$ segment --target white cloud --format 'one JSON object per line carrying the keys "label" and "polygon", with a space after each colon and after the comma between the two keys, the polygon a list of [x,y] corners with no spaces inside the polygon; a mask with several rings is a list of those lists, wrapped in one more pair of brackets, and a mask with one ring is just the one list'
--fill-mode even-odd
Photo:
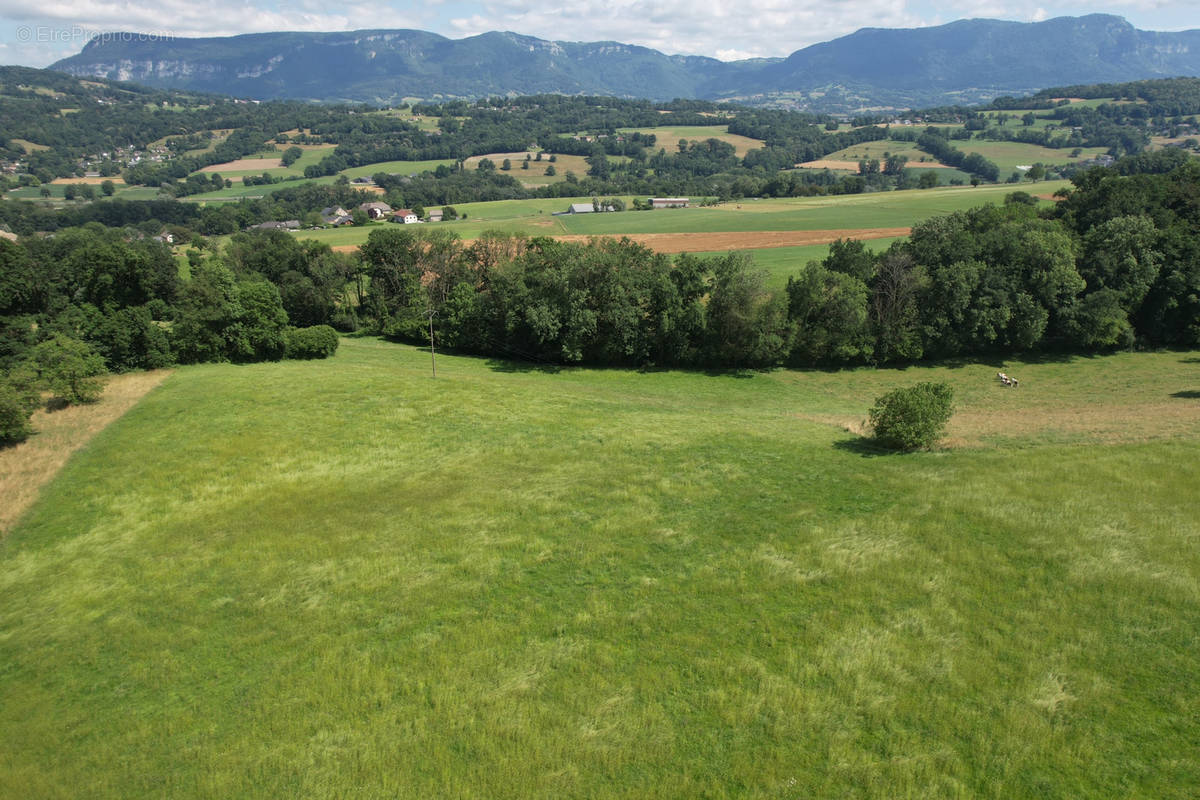
{"label": "white cloud", "polygon": [[[78,39],[80,45],[92,34],[106,32],[150,32],[183,36],[216,36],[255,32],[298,30],[313,31],[334,31],[378,26],[380,15],[378,6],[364,0],[349,0],[336,4],[322,4],[313,0],[299,0],[284,9],[261,7],[232,0],[210,0],[200,3],[183,0],[160,0],[155,3],[138,4],[113,0],[81,3],[62,0],[34,3],[0,0],[0,18],[13,21],[34,31],[33,38],[41,31],[42,38],[59,40]],[[410,14],[409,18],[424,23],[430,19]]]}

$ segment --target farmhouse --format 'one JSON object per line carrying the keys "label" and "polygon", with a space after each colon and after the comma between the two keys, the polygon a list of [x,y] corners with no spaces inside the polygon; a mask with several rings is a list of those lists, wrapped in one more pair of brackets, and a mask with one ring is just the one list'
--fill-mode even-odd
{"label": "farmhouse", "polygon": [[648,198],[651,205],[654,209],[666,208],[685,208],[689,206],[690,198],[676,198]]}
{"label": "farmhouse", "polygon": [[552,213],[556,216],[599,212],[613,212],[617,210],[613,205],[609,205],[598,207],[598,203],[593,202],[589,203],[571,203],[566,211]]}
{"label": "farmhouse", "polygon": [[366,213],[370,219],[375,220],[382,219],[388,214],[392,213],[393,209],[387,203],[381,202],[364,202],[357,207]]}
{"label": "farmhouse", "polygon": [[335,207],[325,207],[320,213],[321,219],[327,224],[342,225],[352,223],[352,219],[347,211],[340,206]]}
{"label": "farmhouse", "polygon": [[443,222],[444,212],[441,208],[427,211],[427,217],[429,222]]}
{"label": "farmhouse", "polygon": [[411,224],[418,223],[420,220],[418,216],[411,209],[398,209],[393,215],[392,221],[395,222],[405,224]]}
{"label": "farmhouse", "polygon": [[301,227],[299,220],[288,220],[286,221],[268,221],[250,227],[249,230],[297,230]]}

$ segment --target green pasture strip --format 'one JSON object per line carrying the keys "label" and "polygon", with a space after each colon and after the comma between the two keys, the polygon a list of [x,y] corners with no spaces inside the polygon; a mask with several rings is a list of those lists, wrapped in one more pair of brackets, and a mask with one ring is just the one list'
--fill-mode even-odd
{"label": "green pasture strip", "polygon": [[824,416],[864,416],[874,394],[924,379],[952,382],[963,414],[1060,412],[1147,402],[1194,403],[1196,354],[1162,353],[1004,365],[1029,388],[999,389],[992,364],[889,370],[723,374],[574,369],[545,371],[513,363],[441,355],[432,380],[427,351],[358,338],[328,361],[185,367],[77,454],[0,549],[0,797],[776,797],[1191,797],[1200,780],[1200,704],[1191,678],[1200,670],[1200,531],[1193,490],[1200,481],[1200,431],[1116,444],[1039,435],[1007,445],[880,457]]}
{"label": "green pasture strip", "polygon": [[1073,149],[1056,149],[1017,142],[999,142],[974,140],[955,143],[964,153],[976,152],[997,164],[1002,179],[1007,177],[1019,165],[1030,165],[1037,163],[1063,165],[1082,161],[1107,152],[1104,147],[1081,148],[1081,155],[1074,159],[1069,156]]}
{"label": "green pasture strip", "polygon": [[233,200],[263,197],[283,188],[299,186],[307,184],[331,184],[336,180],[335,176],[325,176],[320,178],[303,178],[264,185],[245,186],[239,183],[228,188],[187,196],[180,199],[195,202],[201,202],[209,200]]}
{"label": "green pasture strip", "polygon": [[902,155],[908,158],[910,166],[915,166],[923,158],[932,163],[937,163],[934,157],[919,150],[914,142],[887,140],[878,140],[858,144],[823,156],[821,160],[844,161],[855,161],[877,159],[883,164],[886,159],[885,152],[894,155]]}
{"label": "green pasture strip", "polygon": [[[771,288],[781,289],[785,286],[789,277],[799,275],[810,261],[821,261],[829,254],[829,244],[789,247],[767,248],[739,248],[751,254],[756,267],[767,272],[767,283]],[[893,242],[900,241],[901,237],[864,240],[865,247],[874,252],[882,252]],[[699,255],[720,255],[727,251],[700,252]]]}
{"label": "green pasture strip", "polygon": [[[570,234],[608,236],[642,233],[737,232],[792,230],[847,230],[886,227],[908,227],[922,219],[990,203],[1001,203],[1007,193],[1030,186],[987,185],[824,197],[763,200],[750,199],[709,208],[663,209],[652,211],[553,216],[555,211],[564,210],[572,203],[592,201],[590,197],[498,201],[455,205],[456,210],[469,214],[467,220],[431,224],[453,230],[467,240],[488,229],[539,235]],[[301,232],[297,235],[337,245],[357,245],[365,242],[373,226]],[[1038,192],[1050,193],[1067,182],[1043,182],[1036,185]],[[627,206],[633,198],[625,197]]]}
{"label": "green pasture strip", "polygon": [[[952,181],[959,181],[963,184],[969,183],[972,176],[968,173],[957,169],[942,167],[923,167],[920,163],[907,165],[905,170],[908,175],[918,178],[922,174],[926,172],[934,172],[941,186],[950,186]],[[1016,191],[1015,187],[1010,187],[1010,191]]]}
{"label": "green pasture strip", "polygon": [[[1008,185],[985,185],[822,197],[772,200],[745,200],[710,208],[664,209],[654,211],[582,215],[562,218],[569,233],[613,235],[625,233],[716,232],[794,230],[834,230],[859,228],[906,227],[926,218],[990,203],[1002,203],[1005,195],[1020,187]],[[1066,182],[1045,182],[1037,184],[1039,191],[1052,192]]]}
{"label": "green pasture strip", "polygon": [[455,159],[440,159],[436,160],[414,161],[396,161],[380,162],[368,165],[346,169],[340,173],[352,179],[358,177],[369,177],[380,172],[391,174],[412,175],[417,175],[427,171],[431,172],[441,165],[453,167],[455,163]]}

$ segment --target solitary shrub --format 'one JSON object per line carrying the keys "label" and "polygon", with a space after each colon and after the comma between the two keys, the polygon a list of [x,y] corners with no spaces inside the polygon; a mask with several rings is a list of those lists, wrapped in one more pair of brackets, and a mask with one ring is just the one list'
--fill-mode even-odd
{"label": "solitary shrub", "polygon": [[104,387],[99,377],[106,372],[103,358],[94,352],[86,343],[57,333],[52,339],[41,343],[34,348],[28,364],[36,374],[38,385],[47,390],[55,397],[69,404],[92,403],[100,399]]}
{"label": "solitary shrub", "polygon": [[325,358],[335,353],[338,347],[339,341],[337,332],[331,327],[327,325],[319,325],[311,327],[290,329],[285,334],[286,347],[285,356],[290,359],[304,359]]}
{"label": "solitary shrub", "polygon": [[944,383],[923,382],[910,387],[896,389],[877,398],[869,414],[870,423],[876,439],[886,447],[901,450],[911,450],[931,446],[943,433],[952,413],[953,392],[950,386]]}

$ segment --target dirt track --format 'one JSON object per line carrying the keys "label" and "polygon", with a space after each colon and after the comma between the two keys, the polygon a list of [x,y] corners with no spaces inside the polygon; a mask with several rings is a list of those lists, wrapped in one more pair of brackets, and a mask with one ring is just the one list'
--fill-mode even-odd
{"label": "dirt track", "polygon": [[[910,227],[898,228],[845,229],[829,230],[737,232],[681,233],[653,234],[627,234],[623,237],[647,246],[656,251],[670,254],[686,252],[698,252],[759,249],[829,244],[839,239],[853,239],[866,240],[907,236],[912,232]],[[550,238],[570,242],[585,242],[594,237],[581,235],[557,235]],[[354,245],[340,245],[332,248],[338,252],[354,252],[358,247]]]}
{"label": "dirt track", "polygon": [[123,179],[119,176],[111,177],[86,177],[56,178],[50,182],[55,185],[72,184],[77,184],[100,185],[106,180],[110,180],[116,185],[125,185]]}

